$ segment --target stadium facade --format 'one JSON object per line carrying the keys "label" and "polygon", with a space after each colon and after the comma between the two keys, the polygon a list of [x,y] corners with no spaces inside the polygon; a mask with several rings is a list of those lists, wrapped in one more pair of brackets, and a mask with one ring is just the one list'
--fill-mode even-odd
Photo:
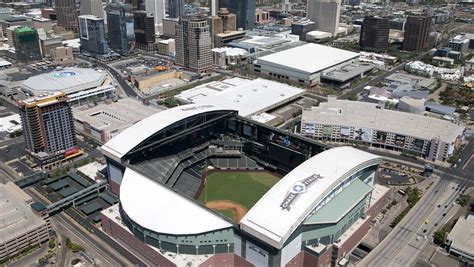
{"label": "stadium facade", "polygon": [[[138,122],[105,144],[102,149],[108,164],[110,189],[120,195],[120,204],[102,212],[102,229],[131,248],[135,248],[148,261],[158,266],[220,266],[225,263],[234,266],[333,266],[345,262],[349,255],[369,229],[370,223],[386,203],[388,189],[374,184],[375,172],[381,162],[380,157],[349,147],[330,148],[317,142],[257,123],[237,115],[236,111],[209,105],[190,104],[163,111]],[[214,166],[223,169],[252,169],[256,164],[273,172],[281,173],[284,177],[266,192],[238,223],[233,221],[195,201],[204,183],[199,176],[193,177],[188,170],[199,163],[211,161],[217,158],[225,158],[225,163],[237,162],[233,165]]]}

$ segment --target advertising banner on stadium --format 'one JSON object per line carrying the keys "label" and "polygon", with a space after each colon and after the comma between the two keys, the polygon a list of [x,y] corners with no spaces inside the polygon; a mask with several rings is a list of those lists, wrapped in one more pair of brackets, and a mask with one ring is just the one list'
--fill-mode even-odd
{"label": "advertising banner on stadium", "polygon": [[303,131],[308,134],[314,134],[316,130],[316,126],[313,124],[305,124]]}
{"label": "advertising banner on stadium", "polygon": [[400,146],[400,147],[404,146],[405,141],[406,137],[402,135],[395,135],[395,145]]}
{"label": "advertising banner on stadium", "polygon": [[376,142],[378,143],[382,143],[382,144],[386,143],[387,136],[387,132],[379,131],[377,131],[376,138]]}
{"label": "advertising banner on stadium", "polygon": [[340,132],[342,138],[346,138],[346,139],[350,138],[351,130],[349,127],[341,127]]}
{"label": "advertising banner on stadium", "polygon": [[357,140],[367,142],[372,142],[373,140],[373,129],[369,128],[355,128],[354,131],[354,139]]}
{"label": "advertising banner on stadium", "polygon": [[323,129],[323,136],[326,137],[331,137],[333,131],[332,126],[324,126]]}

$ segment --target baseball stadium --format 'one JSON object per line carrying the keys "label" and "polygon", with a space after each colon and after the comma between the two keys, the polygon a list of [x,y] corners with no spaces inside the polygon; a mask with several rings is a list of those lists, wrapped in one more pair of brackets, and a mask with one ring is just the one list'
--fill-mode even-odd
{"label": "baseball stadium", "polygon": [[374,184],[375,173],[381,161],[380,157],[349,147],[331,148],[323,144],[239,116],[237,111],[210,105],[190,104],[169,109],[153,115],[135,124],[112,139],[101,148],[108,164],[108,182],[110,190],[119,196],[120,203],[102,212],[102,230],[142,256],[150,265],[163,266],[283,266],[334,266],[347,264],[349,255],[367,232],[371,222],[387,200],[387,188]]}

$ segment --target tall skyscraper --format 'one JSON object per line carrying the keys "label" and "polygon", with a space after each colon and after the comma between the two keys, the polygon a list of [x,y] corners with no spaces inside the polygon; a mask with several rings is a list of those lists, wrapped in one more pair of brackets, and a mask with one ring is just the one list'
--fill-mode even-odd
{"label": "tall skyscraper", "polygon": [[114,2],[107,5],[106,9],[107,19],[107,27],[108,31],[109,47],[113,50],[119,53],[124,54],[129,53],[133,46],[135,41],[132,8],[130,5],[116,2]]}
{"label": "tall skyscraper", "polygon": [[91,15],[84,15],[78,17],[79,22],[80,44],[81,44],[80,48],[82,53],[88,53],[94,55],[99,55],[108,54],[109,50],[105,36],[104,19]]}
{"label": "tall skyscraper", "polygon": [[341,0],[308,0],[307,5],[307,17],[312,21],[316,22],[316,26],[318,30],[331,33],[333,37],[336,36],[338,31],[339,25],[340,12],[341,4]]}
{"label": "tall skyscraper", "polygon": [[76,147],[76,142],[72,112],[64,93],[60,92],[56,92],[45,96],[41,96],[19,101],[18,104],[24,132],[25,146],[27,152],[35,157],[44,158],[70,149]]}
{"label": "tall skyscraper", "polygon": [[168,13],[170,18],[182,18],[184,15],[184,0],[168,0]]}
{"label": "tall skyscraper", "polygon": [[38,60],[42,60],[42,55],[40,45],[39,38],[37,30],[26,26],[21,26],[13,29],[12,33],[13,39],[13,43],[15,50],[16,59],[21,62],[27,63]]}
{"label": "tall skyscraper", "polygon": [[432,17],[427,15],[423,15],[421,16],[408,16],[407,21],[405,25],[405,29],[403,45],[403,50],[408,51],[421,51],[425,49],[427,45],[427,40],[431,29]]}
{"label": "tall skyscraper", "polygon": [[149,15],[145,11],[140,10],[140,11],[133,11],[134,21],[134,25],[135,41],[138,48],[147,48],[151,44],[155,44],[155,28],[154,17]]}
{"label": "tall skyscraper", "polygon": [[381,52],[387,51],[388,47],[388,43],[390,27],[390,23],[388,18],[384,18],[375,16],[366,16],[364,20],[361,28],[360,39],[360,47],[364,50],[368,51]]}
{"label": "tall skyscraper", "polygon": [[80,15],[93,15],[102,18],[104,17],[104,12],[102,4],[102,0],[81,0],[80,9]]}
{"label": "tall skyscraper", "polygon": [[145,4],[145,10],[148,14],[153,16],[155,20],[155,24],[161,24],[163,19],[165,16],[165,4],[164,0],[144,0]]}
{"label": "tall skyscraper", "polygon": [[57,19],[57,25],[66,29],[66,30],[75,31],[75,33],[78,29],[78,24],[75,0],[56,0],[55,3],[55,7]]}
{"label": "tall skyscraper", "polygon": [[189,17],[187,18],[182,18],[176,26],[176,54],[175,63],[193,71],[200,72],[208,71],[212,66],[212,55],[211,48],[212,50],[210,28],[206,18],[196,17]]}
{"label": "tall skyscraper", "polygon": [[255,23],[256,1],[254,0],[219,0],[219,8],[227,8],[231,13],[236,14],[237,18],[237,27],[246,30],[250,30],[254,28]]}

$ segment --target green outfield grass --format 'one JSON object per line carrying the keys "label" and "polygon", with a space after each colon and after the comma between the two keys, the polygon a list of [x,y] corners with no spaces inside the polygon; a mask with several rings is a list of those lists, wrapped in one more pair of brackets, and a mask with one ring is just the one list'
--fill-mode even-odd
{"label": "green outfield grass", "polygon": [[220,200],[228,200],[240,204],[249,210],[272,186],[278,182],[279,178],[266,172],[216,172],[208,175],[206,185],[198,199],[201,203],[205,203],[209,201]]}

